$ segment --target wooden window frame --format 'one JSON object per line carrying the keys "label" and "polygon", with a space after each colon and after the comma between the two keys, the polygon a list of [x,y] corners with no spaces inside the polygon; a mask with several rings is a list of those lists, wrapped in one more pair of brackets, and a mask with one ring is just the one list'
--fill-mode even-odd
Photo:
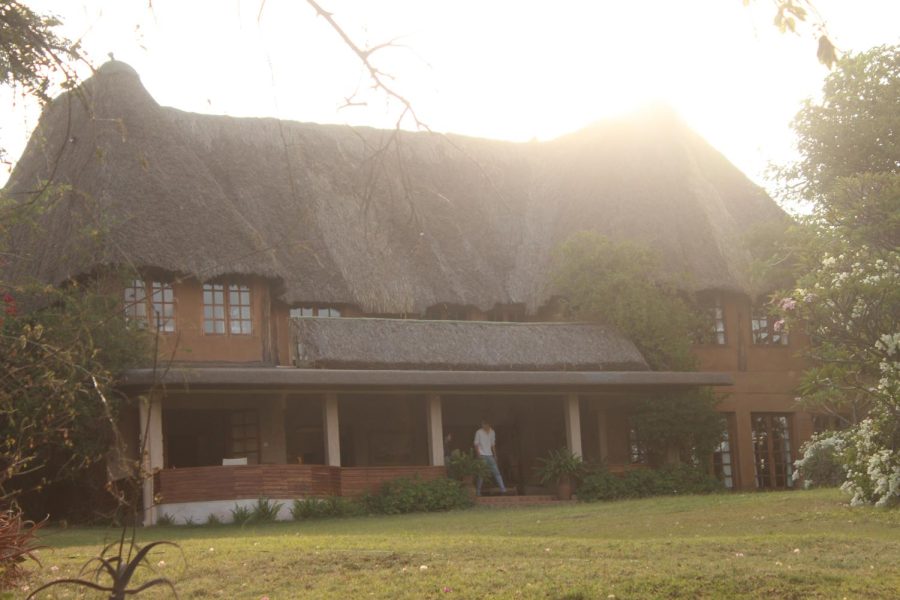
{"label": "wooden window frame", "polygon": [[220,335],[249,336],[253,334],[253,314],[252,291],[250,285],[238,283],[203,283],[202,288],[203,326],[203,335]]}
{"label": "wooden window frame", "polygon": [[[255,409],[237,409],[228,411],[228,420],[227,445],[229,458],[239,458],[246,457],[249,464],[261,464],[260,424],[259,411]],[[236,416],[244,419],[252,414],[252,419],[235,423]],[[235,436],[236,430],[240,430],[241,435]]]}
{"label": "wooden window frame", "polygon": [[721,414],[723,427],[722,436],[713,453],[713,473],[726,489],[734,490],[739,488],[737,449],[734,443],[735,417],[733,413]]}
{"label": "wooden window frame", "polygon": [[754,455],[754,464],[756,487],[760,489],[794,489],[793,472],[794,451],[793,444],[793,415],[789,413],[751,413],[751,436]]}
{"label": "wooden window frame", "polygon": [[751,311],[751,340],[753,345],[764,346],[789,346],[789,337],[787,332],[783,330],[779,331],[775,330],[775,322],[772,317],[766,312],[764,307],[754,306]]}
{"label": "wooden window frame", "polygon": [[149,328],[151,316],[153,319],[153,328],[160,333],[168,334],[176,332],[176,304],[173,286],[171,282],[149,279],[133,278],[124,291],[124,308],[126,320],[133,321],[143,328]]}
{"label": "wooden window frame", "polygon": [[289,314],[291,318],[317,317],[324,318],[339,318],[343,316],[341,309],[334,307],[329,307],[310,305],[305,305],[303,306],[295,307],[290,309]]}

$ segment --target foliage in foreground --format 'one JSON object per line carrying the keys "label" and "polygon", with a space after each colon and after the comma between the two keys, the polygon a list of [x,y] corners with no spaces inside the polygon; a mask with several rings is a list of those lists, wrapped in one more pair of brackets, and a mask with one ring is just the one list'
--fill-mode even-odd
{"label": "foliage in foreground", "polygon": [[112,391],[116,374],[123,369],[146,360],[149,350],[147,333],[127,328],[114,298],[96,289],[88,289],[74,284],[64,289],[43,288],[29,295],[30,301],[44,307],[27,313],[8,303],[0,322],[0,372],[10,375],[0,380],[0,499],[10,501],[28,489],[40,489],[50,483],[75,476],[105,457],[110,448],[116,445],[116,420],[120,406],[120,397]]}
{"label": "foliage in foreground", "polygon": [[844,462],[846,477],[843,488],[852,495],[854,503],[894,504],[900,501],[900,165],[897,133],[900,129],[900,46],[882,46],[861,54],[843,58],[825,82],[822,103],[807,101],[793,122],[802,159],[780,172],[791,198],[812,204],[813,214],[800,222],[799,232],[773,261],[791,261],[798,276],[796,287],[779,295],[778,307],[788,329],[806,330],[810,341],[805,353],[812,366],[805,373],[800,390],[802,403],[811,411],[828,413],[844,420],[852,429],[841,436],[843,446],[838,455]]}
{"label": "foliage in foreground", "polygon": [[589,502],[668,495],[693,494],[706,494],[724,491],[721,482],[711,476],[703,469],[689,465],[665,466],[659,469],[638,469],[627,471],[621,475],[612,474],[605,468],[596,468],[584,477],[577,491],[579,501]]}
{"label": "foliage in foreground", "polygon": [[46,521],[36,523],[32,521],[25,520],[20,510],[11,509],[0,512],[0,590],[8,588],[17,582],[24,575],[20,564],[27,559],[36,560],[33,553],[37,548],[37,541],[36,534]]}
{"label": "foliage in foreground", "polygon": [[[147,556],[154,548],[165,545],[178,547],[171,542],[161,541],[149,543],[142,547],[126,544],[124,536],[120,541],[106,546],[97,557],[91,559],[82,567],[80,576],[94,568],[90,579],[83,577],[57,579],[39,587],[29,594],[28,600],[40,597],[40,593],[52,587],[63,586],[79,587],[108,593],[108,600],[123,600],[130,596],[135,596],[146,590],[161,586],[167,587],[174,597],[179,598],[173,582],[166,577],[157,577],[133,586],[132,581],[140,568],[148,566]],[[114,554],[110,551],[114,549],[118,550]]]}

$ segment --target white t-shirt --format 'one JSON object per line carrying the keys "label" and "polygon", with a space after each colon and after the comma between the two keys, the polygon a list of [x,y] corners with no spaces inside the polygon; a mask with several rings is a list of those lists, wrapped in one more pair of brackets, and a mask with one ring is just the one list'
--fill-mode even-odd
{"label": "white t-shirt", "polygon": [[486,456],[492,456],[493,454],[492,448],[494,447],[496,438],[494,430],[486,431],[482,428],[480,428],[475,432],[474,445],[478,448],[479,455]]}

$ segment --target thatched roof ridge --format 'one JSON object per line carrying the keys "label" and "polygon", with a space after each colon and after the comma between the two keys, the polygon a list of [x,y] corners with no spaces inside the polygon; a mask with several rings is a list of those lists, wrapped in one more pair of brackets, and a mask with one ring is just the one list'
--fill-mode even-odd
{"label": "thatched roof ridge", "polygon": [[509,323],[466,321],[436,321],[364,318],[309,318],[293,319],[296,365],[304,368],[349,369],[522,371],[646,371],[649,367],[633,343],[609,327],[580,323]]}
{"label": "thatched roof ridge", "polygon": [[[159,106],[145,90],[133,68],[110,61],[75,93],[64,94],[49,105],[4,192],[24,200],[48,178],[61,185],[59,202],[38,223],[44,238],[30,231],[13,236],[15,251],[22,256],[11,269],[54,283],[111,264],[134,264],[207,279],[228,274],[254,274],[282,281],[286,302],[352,303],[374,313],[418,313],[438,302],[490,309],[495,303],[525,303],[532,311],[551,296],[548,281],[552,249],[574,232],[589,228],[615,237],[637,239],[658,249],[666,274],[676,274],[685,288],[754,292],[748,273],[749,257],[738,241],[747,227],[786,217],[765,193],[674,117],[656,112],[599,124],[547,143],[511,143],[421,132],[400,134],[400,152],[383,157],[374,151],[393,133],[364,128],[194,114]],[[80,231],[101,231],[86,243]]]}

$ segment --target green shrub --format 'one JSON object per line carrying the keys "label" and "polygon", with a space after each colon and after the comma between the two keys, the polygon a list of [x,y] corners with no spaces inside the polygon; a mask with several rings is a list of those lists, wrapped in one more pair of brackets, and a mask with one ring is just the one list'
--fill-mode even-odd
{"label": "green shrub", "polygon": [[245,506],[236,504],[234,508],[230,510],[232,517],[233,524],[243,525],[251,521],[253,514],[252,508]]}
{"label": "green shrub", "polygon": [[624,479],[611,473],[606,468],[601,468],[593,471],[583,478],[577,490],[578,501],[588,502],[612,500],[625,498],[625,486]]}
{"label": "green shrub", "polygon": [[250,520],[256,523],[260,523],[273,522],[277,520],[279,512],[284,503],[274,502],[267,498],[260,497],[250,511]]}
{"label": "green shrub", "polygon": [[219,526],[223,524],[220,518],[214,513],[210,513],[207,518],[205,524],[208,526]]}
{"label": "green shrub", "polygon": [[378,514],[400,514],[414,512],[442,511],[469,507],[474,503],[460,482],[444,478],[428,481],[416,477],[412,479],[399,479],[385,483],[378,493],[364,496],[362,501],[368,512]]}
{"label": "green shrub", "polygon": [[447,467],[448,477],[457,480],[461,480],[465,477],[480,477],[484,478],[490,476],[490,470],[484,460],[474,454],[474,450],[469,450],[464,452],[459,450],[453,450],[448,460]]}
{"label": "green shrub", "polygon": [[586,465],[580,456],[573,453],[570,449],[564,447],[559,449],[550,451],[547,458],[538,458],[538,465],[536,471],[542,483],[555,483],[565,477],[569,477],[573,479],[579,478],[585,471]]}
{"label": "green shrub", "polygon": [[295,520],[314,519],[360,516],[366,513],[366,509],[360,502],[341,497],[332,496],[324,498],[308,498],[295,500],[291,509],[292,516]]}
{"label": "green shrub", "polygon": [[165,513],[157,517],[156,521],[156,525],[161,526],[170,526],[175,525],[175,517],[167,513]]}
{"label": "green shrub", "polygon": [[637,469],[629,471],[620,476],[614,475],[604,468],[593,469],[583,480],[577,491],[579,500],[587,502],[679,494],[705,494],[723,490],[721,483],[701,468],[689,465],[665,466],[659,470],[645,469]]}

